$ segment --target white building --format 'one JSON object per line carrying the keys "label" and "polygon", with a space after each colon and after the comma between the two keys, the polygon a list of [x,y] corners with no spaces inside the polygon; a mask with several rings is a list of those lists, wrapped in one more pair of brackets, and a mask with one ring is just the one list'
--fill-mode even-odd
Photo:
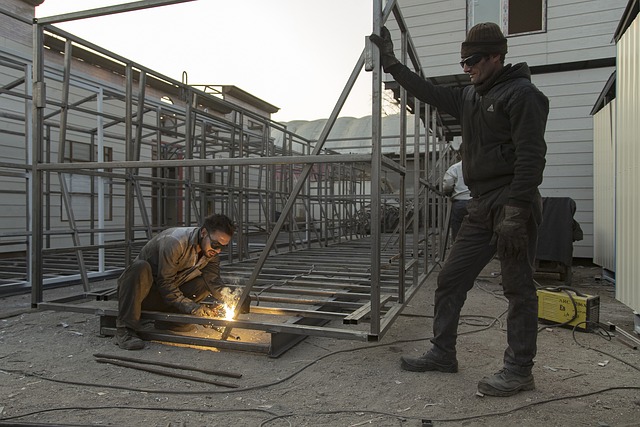
{"label": "white building", "polygon": [[602,267],[606,275],[616,283],[616,298],[636,311],[636,331],[640,334],[640,270],[637,265],[640,254],[640,230],[637,219],[640,202],[638,195],[640,152],[638,148],[640,97],[640,31],[639,4],[637,0],[630,0],[615,30],[615,40],[617,48],[617,70],[607,82],[593,109],[595,144],[594,160],[595,218],[594,225],[595,235],[594,262]]}

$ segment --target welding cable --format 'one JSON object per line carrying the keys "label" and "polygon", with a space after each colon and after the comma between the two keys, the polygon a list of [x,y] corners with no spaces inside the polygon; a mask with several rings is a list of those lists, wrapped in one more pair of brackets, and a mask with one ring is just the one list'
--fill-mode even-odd
{"label": "welding cable", "polygon": [[[611,391],[622,390],[640,390],[639,386],[620,386],[618,387],[610,387],[577,395],[564,396],[533,402],[510,409],[490,413],[453,418],[435,419],[431,418],[432,422],[442,423],[453,422],[460,422],[507,415],[526,409],[544,404],[562,401],[570,399],[580,399],[586,397]],[[356,414],[365,413],[383,415],[395,418],[399,420],[407,420],[411,419],[418,420],[423,420],[430,417],[424,416],[401,415],[390,413],[367,410],[360,410],[355,409],[351,410],[344,410],[326,411],[306,413],[279,415],[261,422],[260,427],[265,426],[273,421],[294,417],[306,416],[329,415],[347,413],[352,413]]]}
{"label": "welding cable", "polygon": [[[497,322],[502,330],[503,322],[499,319],[506,314],[508,310],[505,310],[502,314],[497,317],[493,316],[483,315],[460,315],[460,319],[459,325],[465,324],[465,325],[477,327],[493,326]],[[398,317],[419,318],[432,319],[435,317],[432,315],[427,315],[407,313],[401,313]],[[482,322],[478,320],[474,323],[474,319],[488,319],[492,322]],[[464,320],[468,318],[470,320]]]}
{"label": "welding cable", "polygon": [[[291,379],[312,366],[327,358],[340,354],[372,349],[400,344],[427,341],[433,337],[426,337],[422,338],[398,340],[392,342],[333,351],[314,359],[290,374],[280,379],[273,382],[249,387],[245,387],[228,390],[206,390],[202,391],[192,390],[160,390],[136,388],[132,387],[109,384],[89,383],[51,378],[20,370],[14,370],[4,369],[4,371],[10,372],[41,379],[47,381],[70,385],[92,387],[99,387],[138,392],[146,393],[165,394],[179,394],[190,395],[209,394],[230,393],[250,391],[267,388],[281,384]],[[496,318],[488,326],[474,330],[460,333],[458,335],[470,334],[483,331],[492,327],[500,319]]]}
{"label": "welding cable", "polygon": [[[277,413],[260,408],[250,408],[214,409],[186,408],[182,407],[178,408],[173,407],[155,407],[121,406],[93,406],[89,407],[61,407],[44,409],[16,415],[0,418],[0,426],[4,421],[13,420],[24,417],[46,413],[62,411],[75,411],[122,410],[151,411],[174,412],[178,413],[183,412],[188,412],[209,414],[232,413],[241,413],[254,412],[263,413],[277,417]],[[44,425],[49,426],[54,424],[48,424],[38,423],[34,425],[42,426]],[[14,422],[8,425],[16,425]],[[69,427],[69,424],[64,425]]]}
{"label": "welding cable", "polygon": [[549,287],[544,288],[545,290],[553,292],[558,292],[561,290],[568,290],[573,292],[578,296],[583,297],[587,297],[587,295],[582,293],[577,289],[576,288],[562,285],[563,286]]}
{"label": "welding cable", "polygon": [[[228,390],[179,390],[147,389],[109,384],[89,383],[45,377],[37,374],[19,370],[4,369],[4,371],[32,377],[52,382],[78,386],[98,387],[122,390],[145,393],[166,394],[178,394],[191,395],[229,393],[251,391],[275,386],[285,382],[291,379],[317,363],[327,358],[340,354],[391,346],[399,344],[419,342],[429,340],[433,337],[415,338],[414,339],[398,340],[392,342],[333,351],[321,356],[316,359],[309,362],[290,374],[280,379],[273,382],[249,387],[235,388]],[[491,328],[496,323],[500,323],[499,318],[494,318],[495,321],[484,327],[469,331],[459,333],[458,336],[480,332]]]}
{"label": "welding cable", "polygon": [[592,350],[615,359],[624,364],[636,370],[640,371],[640,367],[632,364],[614,355],[599,349],[594,348],[579,342],[576,337],[576,330],[579,325],[585,323],[585,324],[592,323],[595,325],[595,330],[600,330],[601,332],[597,334],[604,339],[608,341],[612,340],[611,334],[603,328],[600,324],[596,322],[586,321],[582,321],[574,326],[572,333],[574,342],[584,349]]}
{"label": "welding cable", "polygon": [[[379,415],[395,419],[402,422],[413,419],[418,420],[424,419],[424,417],[416,416],[405,416],[386,412],[369,410],[335,410],[331,411],[325,411],[302,413],[292,413],[275,416],[264,421],[259,424],[259,427],[265,426],[270,423],[282,419],[286,420],[293,417],[302,417],[335,415],[340,414],[355,414],[359,416],[363,414]],[[355,424],[353,425],[371,424],[377,420],[373,419],[364,421],[360,424]],[[290,421],[288,425],[292,425]]]}
{"label": "welding cable", "polygon": [[580,399],[586,397],[611,391],[622,390],[640,390],[640,387],[636,386],[620,386],[616,387],[609,387],[598,390],[575,395],[564,396],[537,401],[529,403],[506,410],[483,414],[462,417],[441,419],[432,419],[433,422],[443,423],[450,422],[459,422],[490,417],[496,417],[511,414],[526,409],[550,403],[558,402],[571,399]]}
{"label": "welding cable", "polygon": [[[306,413],[292,413],[280,415],[268,410],[259,408],[243,409],[244,408],[222,409],[177,408],[157,407],[103,406],[95,406],[91,407],[62,407],[46,409],[0,418],[0,426],[5,421],[46,413],[64,411],[126,410],[175,412],[212,413],[216,414],[225,413],[234,413],[259,412],[274,416],[264,421],[259,426],[264,426],[273,421],[298,416],[311,416],[350,413],[358,414],[365,413],[388,416],[400,420],[418,420],[425,419],[425,416],[401,415],[377,411],[352,409]],[[456,418],[442,419],[432,419],[432,421],[441,423],[467,421],[477,419],[507,415],[518,411],[545,404],[571,399],[577,399],[616,390],[640,390],[638,386],[621,386],[602,389],[577,395],[563,396],[534,402],[503,411]]]}
{"label": "welding cable", "polygon": [[[339,354],[405,343],[424,341],[431,338],[417,338],[419,339],[398,340],[388,343],[350,349],[339,350],[325,354],[317,359],[308,363],[288,376],[272,383],[251,387],[228,390],[213,390],[205,391],[149,390],[120,386],[78,382],[54,379],[18,370],[4,370],[8,372],[16,373],[62,384],[84,386],[109,388],[116,389],[149,393],[166,394],[183,394],[187,395],[241,392],[270,387],[284,382],[292,378],[308,368],[326,358]],[[524,409],[542,404],[571,399],[581,398],[614,390],[640,390],[640,387],[630,386],[620,386],[607,388],[578,395],[560,397],[532,403],[505,411],[459,418],[432,420],[439,422],[456,422],[475,419],[505,415]],[[292,414],[283,416],[274,414],[268,411],[262,411],[278,417],[273,420],[296,415]],[[234,412],[232,411],[214,411],[190,409],[194,412]],[[489,327],[472,331],[464,332],[458,335],[468,334],[482,331]],[[425,417],[414,417],[404,415],[400,418],[409,419],[422,419]],[[8,419],[18,418],[29,414],[19,416],[0,419],[0,421]],[[47,412],[55,409],[34,412],[34,413]],[[74,408],[77,409],[103,409],[99,408]],[[352,410],[355,413],[368,411]],[[260,425],[265,425],[271,420],[267,420]],[[138,408],[143,409],[156,410],[156,408]],[[398,418],[398,414],[387,414]],[[157,410],[172,410],[165,408],[160,408]],[[127,409],[129,408],[117,407],[119,409]],[[108,410],[112,407],[104,407]]]}

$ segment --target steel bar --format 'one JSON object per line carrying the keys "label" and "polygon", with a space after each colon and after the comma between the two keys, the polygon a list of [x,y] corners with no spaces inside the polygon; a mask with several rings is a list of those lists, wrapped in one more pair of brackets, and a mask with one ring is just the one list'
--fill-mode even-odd
{"label": "steel bar", "polygon": [[[43,181],[44,173],[36,168],[44,161],[43,143],[44,139],[44,110],[46,103],[46,98],[44,82],[44,62],[43,29],[40,25],[33,25],[33,77],[32,128],[32,135],[33,139],[31,157],[31,185],[30,190],[32,199],[31,220],[28,231],[32,233],[30,244],[30,254],[31,260],[36,260],[41,255],[44,242],[42,234],[44,222],[44,211],[40,195],[43,194],[44,183]],[[34,261],[31,265],[31,284],[32,288],[31,303],[34,308],[43,298],[43,292],[42,288],[43,274],[41,265]]]}
{"label": "steel bar", "polygon": [[622,334],[615,337],[619,340],[617,341],[619,341],[626,346],[634,350],[637,350],[638,348],[638,344],[634,343],[633,341],[629,341],[627,338],[623,338]]}
{"label": "steel bar", "polygon": [[[138,335],[143,339],[149,341],[153,341],[175,343],[192,346],[197,346],[210,347],[218,349],[225,349],[237,351],[247,351],[257,353],[269,354],[271,350],[270,344],[246,342],[234,340],[223,340],[207,337],[207,338],[183,335],[146,331],[138,331]],[[116,332],[115,326],[101,326],[100,333],[106,336],[113,336]],[[111,323],[115,324],[115,318]],[[103,322],[103,318],[101,318],[101,323]]]}
{"label": "steel bar", "polygon": [[150,8],[189,2],[195,0],[143,0],[135,2],[125,3],[119,5],[109,6],[81,11],[39,18],[33,20],[41,25],[45,25],[71,21],[109,15],[114,14],[139,10]]}
{"label": "steel bar", "polygon": [[[331,306],[343,310],[353,310],[358,308],[362,305],[357,302],[341,301],[322,299],[314,299],[295,297],[291,297],[287,298],[283,297],[267,295],[257,295],[252,298],[259,303],[264,302],[268,302],[285,304],[306,305],[311,305],[315,306],[320,305]],[[254,311],[254,305],[250,310]]]}
{"label": "steel bar", "polygon": [[[313,156],[283,156],[264,158],[237,158],[193,159],[167,160],[133,161],[93,162],[71,163],[51,163],[39,165],[39,170],[46,171],[63,171],[89,169],[101,169],[105,168],[114,169],[138,168],[142,169],[147,168],[177,167],[224,166],[265,165],[284,165],[295,164],[308,165],[330,163],[366,163],[371,161],[371,154],[322,154]],[[392,162],[388,164],[396,164]]]}
{"label": "steel bar", "polygon": [[[371,302],[369,302],[345,317],[344,316],[343,323],[346,324],[358,324],[358,322],[366,316],[370,315],[371,309]],[[379,304],[380,307],[383,307],[387,302],[391,300],[391,295],[383,295]]]}
{"label": "steel bar", "polygon": [[97,353],[93,357],[104,359],[110,359],[128,362],[141,363],[147,365],[154,365],[176,369],[188,370],[208,374],[228,377],[233,378],[241,378],[242,374],[233,372],[223,371],[204,369],[196,367],[179,364],[170,363],[145,359],[146,360],[122,356]]}
{"label": "steel bar", "polygon": [[191,375],[183,374],[147,367],[142,366],[132,363],[111,359],[96,358],[96,362],[109,364],[157,374],[165,376],[210,384],[230,388],[238,388],[238,385],[209,379],[196,377]]}
{"label": "steel bar", "polygon": [[256,306],[251,306],[251,314],[279,315],[294,316],[308,317],[335,320],[341,320],[345,318],[346,314],[326,311],[314,310],[306,310],[287,308]]}
{"label": "steel bar", "polygon": [[[372,78],[371,80],[372,88],[372,148],[371,171],[371,206],[376,207],[381,206],[381,189],[379,184],[381,180],[382,154],[382,120],[381,116],[382,102],[382,73],[380,55],[374,55]],[[371,253],[371,285],[372,289],[371,296],[371,316],[372,320],[371,333],[378,335],[380,331],[379,317],[380,313],[379,301],[380,297],[380,287],[379,280],[380,268],[381,238],[380,209],[371,209],[371,234],[372,238]],[[384,13],[382,6],[382,0],[373,0],[373,33],[380,34],[382,26],[385,24]],[[393,1],[387,4],[387,10],[392,7]]]}
{"label": "steel bar", "polygon": [[637,345],[640,345],[640,339],[620,328],[611,322],[607,322],[606,324],[611,332],[612,331],[613,331],[618,333],[623,336]]}
{"label": "steel bar", "polygon": [[[231,324],[235,328],[265,331],[271,333],[284,333],[298,335],[318,336],[341,339],[351,339],[361,341],[369,341],[370,337],[367,332],[305,325],[298,325],[289,323],[257,322],[249,320],[228,320],[212,318],[203,318],[195,316],[160,312],[148,312],[142,311],[142,319],[173,321],[180,323],[186,323],[227,327]],[[109,308],[103,308],[44,302],[37,305],[38,309],[61,311],[66,311],[100,315],[108,315],[114,318],[117,316],[117,310]],[[143,331],[137,331],[140,336],[144,338],[144,334],[151,336],[161,335],[165,336],[168,334],[155,334]],[[200,342],[206,342],[206,339],[200,339]],[[196,337],[187,337],[191,339]]]}

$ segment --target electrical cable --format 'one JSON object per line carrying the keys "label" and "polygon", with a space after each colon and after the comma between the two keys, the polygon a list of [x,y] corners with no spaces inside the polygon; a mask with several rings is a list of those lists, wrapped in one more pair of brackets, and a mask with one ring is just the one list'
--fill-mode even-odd
{"label": "electrical cable", "polygon": [[[6,369],[0,369],[1,372],[15,373],[52,382],[78,386],[107,388],[120,390],[133,391],[144,393],[196,395],[205,394],[233,393],[256,390],[271,387],[285,382],[289,380],[315,364],[325,359],[339,354],[383,347],[406,343],[425,341],[431,339],[431,337],[413,339],[399,340],[391,342],[334,351],[326,354],[316,359],[309,362],[287,376],[273,382],[249,387],[229,389],[230,390],[166,390],[135,388],[110,384],[88,383],[76,381],[63,380],[41,376],[41,375],[20,370]],[[496,318],[487,326],[474,330],[460,333],[457,335],[464,335],[483,331],[492,327],[492,325],[500,321]]]}
{"label": "electrical cable", "polygon": [[[195,391],[191,390],[158,390],[134,388],[123,386],[87,383],[49,378],[40,375],[19,370],[1,370],[10,373],[19,373],[23,375],[33,377],[52,382],[80,386],[108,388],[146,393],[195,395],[240,392],[256,390],[271,387],[287,381],[314,365],[327,358],[340,354],[353,352],[400,344],[429,340],[431,337],[413,339],[399,340],[388,343],[346,349],[330,352],[308,363],[284,378],[273,382],[250,387],[222,390]],[[15,416],[0,418],[0,422],[48,412],[67,410],[133,409],[144,410],[158,410],[178,412],[198,412],[207,413],[260,411],[275,416],[263,422],[261,426],[276,420],[296,416],[304,416],[304,414],[292,414],[278,415],[272,412],[260,409],[241,409],[215,410],[172,408],[118,407],[106,406],[104,407],[80,407],[52,408]],[[439,422],[452,422],[504,415],[523,409],[542,404],[572,398],[579,398],[614,390],[640,390],[640,387],[626,386],[607,388],[578,395],[560,397],[532,403],[505,411],[465,417],[435,420]],[[307,415],[328,415],[342,413],[369,413],[393,417],[397,419],[421,419],[425,417],[418,417],[363,410],[337,410],[339,411],[316,412]],[[487,325],[475,330],[460,333],[457,335],[462,335],[480,332],[490,328],[497,323],[501,324],[500,319],[507,311],[506,309],[499,317],[481,316],[468,316],[472,317],[484,317],[494,320]],[[593,350],[614,358],[631,367],[640,371],[639,368],[613,355],[581,344],[577,340],[575,336],[576,325],[573,329],[573,338],[576,343],[584,348]],[[420,315],[407,315],[411,317],[424,317]]]}
{"label": "electrical cable", "polygon": [[584,323],[586,324],[591,323],[595,324],[596,330],[601,330],[602,332],[595,335],[600,335],[604,339],[611,341],[612,337],[610,333],[603,328],[599,323],[587,321],[583,321],[574,326],[572,333],[572,337],[574,341],[581,347],[590,350],[592,350],[615,359],[628,366],[636,370],[640,371],[640,367],[632,364],[614,355],[604,351],[580,343],[577,339],[575,334],[577,326]]}
{"label": "electrical cable", "polygon": [[[8,372],[18,372],[24,375],[36,377],[45,380],[65,384],[120,389],[150,393],[177,394],[206,394],[240,392],[266,388],[285,382],[317,363],[326,358],[339,354],[406,343],[424,341],[432,337],[414,339],[398,340],[388,343],[374,345],[334,351],[326,354],[306,364],[286,377],[274,382],[251,387],[226,390],[193,391],[149,390],[110,385],[92,384],[47,378],[39,375],[16,370],[4,370]],[[304,416],[304,414],[292,414],[278,415],[262,409],[245,409],[211,410],[174,408],[116,407],[104,406],[106,407],[84,407],[52,408],[20,415],[1,418],[0,422],[46,412],[69,410],[131,409],[146,410],[160,410],[177,412],[182,411],[209,413],[258,411],[267,413],[276,417],[264,421],[261,425],[265,425],[269,422],[288,417],[297,416]],[[579,398],[614,390],[640,390],[640,387],[626,386],[607,388],[578,395],[560,397],[532,403],[504,411],[458,418],[432,420],[439,422],[452,422],[504,415],[530,407],[546,403],[572,398]],[[329,415],[333,413],[371,413],[393,417],[397,419],[421,419],[425,417],[419,417],[364,410],[342,410],[312,413],[307,415]],[[479,329],[460,333],[459,335],[475,333],[488,329],[498,322],[499,318],[495,318],[488,326]],[[636,369],[636,367],[620,360]],[[579,344],[585,348],[590,348]],[[619,359],[614,356],[610,356]]]}
{"label": "electrical cable", "polygon": [[640,390],[640,386],[619,386],[617,387],[609,387],[598,390],[575,395],[563,396],[529,403],[507,410],[488,413],[480,415],[442,419],[435,419],[432,421],[443,422],[455,422],[466,421],[475,419],[505,415],[529,408],[549,403],[561,401],[569,399],[578,399],[615,390]]}
{"label": "electrical cable", "polygon": [[50,408],[34,411],[28,413],[11,416],[0,419],[0,424],[4,421],[16,419],[39,414],[61,411],[72,411],[76,410],[80,411],[85,410],[113,410],[117,409],[128,410],[148,410],[153,411],[176,412],[216,413],[239,412],[258,412],[265,413],[269,415],[277,416],[279,414],[260,408],[256,408],[246,409],[242,408],[220,409],[176,408],[160,407],[118,406],[104,405],[106,406],[77,407],[79,406]]}
{"label": "electrical cable", "polygon": [[[274,417],[264,420],[259,426],[264,426],[273,421],[285,418],[294,417],[341,414],[346,413],[360,414],[365,413],[387,416],[401,420],[416,419],[424,419],[424,416],[401,415],[379,411],[348,409],[350,410],[340,410],[304,413],[286,414],[279,415],[267,410],[258,408],[246,409],[239,408],[225,409],[199,409],[143,407],[101,406],[96,406],[92,407],[66,407],[52,408],[35,411],[29,413],[6,417],[0,419],[0,426],[5,421],[40,414],[60,411],[83,410],[85,411],[90,410],[121,409],[175,412],[214,413],[232,413],[259,412],[266,413]],[[620,386],[616,387],[610,387],[598,390],[575,395],[563,396],[530,403],[506,410],[476,415],[461,417],[441,419],[432,419],[431,421],[443,423],[452,422],[457,422],[505,415],[536,406],[571,399],[577,399],[616,390],[640,390],[639,386]]]}
{"label": "electrical cable", "polygon": [[[579,394],[548,399],[530,403],[506,410],[462,417],[438,419],[429,419],[433,422],[443,423],[467,421],[477,419],[507,415],[525,409],[544,404],[571,399],[577,399],[616,390],[640,390],[640,386],[621,386],[617,387],[610,387],[595,391]],[[344,413],[367,413],[383,415],[402,420],[414,419],[421,420],[427,418],[424,416],[419,416],[401,415],[383,412],[366,410],[337,410],[333,411],[329,411],[306,413],[288,414],[280,415],[264,421],[259,425],[262,427],[275,420],[296,416],[328,415]]]}

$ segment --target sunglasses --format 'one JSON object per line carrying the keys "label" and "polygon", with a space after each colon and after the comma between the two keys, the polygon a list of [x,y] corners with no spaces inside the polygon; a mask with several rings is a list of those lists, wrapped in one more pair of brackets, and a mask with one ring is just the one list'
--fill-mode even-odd
{"label": "sunglasses", "polygon": [[213,250],[221,250],[225,247],[228,246],[222,244],[215,239],[214,240],[208,232],[207,235],[210,241],[210,245]]}
{"label": "sunglasses", "polygon": [[470,56],[461,60],[460,65],[463,69],[465,66],[471,67],[477,64],[487,57],[487,55],[480,53],[478,53]]}

